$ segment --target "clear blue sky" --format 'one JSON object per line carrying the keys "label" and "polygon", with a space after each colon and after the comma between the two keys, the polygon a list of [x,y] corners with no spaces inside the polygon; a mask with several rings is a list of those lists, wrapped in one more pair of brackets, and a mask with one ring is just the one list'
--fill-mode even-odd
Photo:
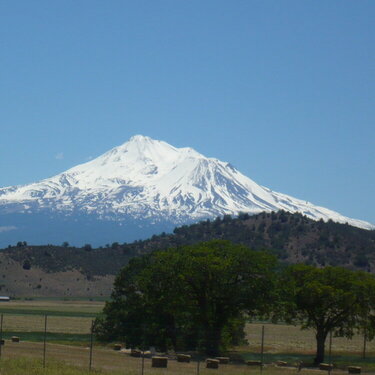
{"label": "clear blue sky", "polygon": [[0,186],[24,184],[52,176],[126,141],[134,134],[142,134],[166,141],[178,147],[191,146],[203,154],[229,162],[255,181],[270,188],[335,210],[348,216],[375,222],[375,27],[375,0],[329,0],[273,0],[167,0],[130,1],[62,0],[0,0]]}

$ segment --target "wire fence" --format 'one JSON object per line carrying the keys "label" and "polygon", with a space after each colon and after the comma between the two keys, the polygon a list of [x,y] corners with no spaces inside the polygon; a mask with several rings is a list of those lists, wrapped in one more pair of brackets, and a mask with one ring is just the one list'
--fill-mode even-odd
{"label": "wire fence", "polygon": [[[106,345],[97,342],[93,332],[93,319],[86,317],[78,317],[34,315],[0,314],[0,360],[4,358],[28,357],[40,359],[40,366],[45,369],[49,361],[61,360],[84,368],[88,371],[98,370],[119,371],[124,373],[138,375],[168,373],[199,375],[216,370],[220,374],[254,372],[273,374],[286,368],[296,373],[309,371],[315,354],[315,339],[313,330],[302,330],[298,327],[281,324],[270,324],[254,323],[246,325],[246,336],[248,343],[238,347],[221,357],[206,359],[195,352],[185,353],[156,353],[152,347],[147,351],[132,350],[125,347],[123,343],[114,343]],[[325,363],[334,364],[334,368],[327,368],[321,371],[347,371],[352,364],[359,368],[351,370],[375,374],[375,343],[359,335],[350,340],[331,336],[327,339]]]}

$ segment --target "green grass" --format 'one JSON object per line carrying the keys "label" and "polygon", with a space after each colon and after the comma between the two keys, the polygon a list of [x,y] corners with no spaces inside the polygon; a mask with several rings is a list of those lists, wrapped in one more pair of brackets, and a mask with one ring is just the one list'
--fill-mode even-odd
{"label": "green grass", "polygon": [[10,308],[0,309],[0,314],[19,315],[46,315],[50,316],[73,317],[82,317],[95,318],[101,314],[99,313],[86,312],[74,311],[61,311],[42,309],[30,309]]}
{"label": "green grass", "polygon": [[[47,343],[56,343],[74,345],[87,345],[90,341],[90,334],[80,334],[58,333],[53,333],[47,332],[46,339]],[[12,336],[18,336],[22,341],[43,342],[44,340],[44,332],[32,332],[8,331],[3,333],[2,337],[6,340],[10,340]]]}
{"label": "green grass", "polygon": [[[0,371],[1,375],[19,375],[23,374],[32,375],[48,374],[49,375],[87,375],[89,370],[75,366],[69,365],[64,362],[54,361],[50,361],[46,364],[46,368],[43,370],[43,365],[41,360],[25,358],[14,358],[10,359],[2,359],[0,362]],[[107,374],[104,372],[95,370],[90,372],[90,374]],[[115,375],[113,372],[110,373]]]}
{"label": "green grass", "polygon": [[[127,369],[126,367],[116,370],[112,369],[102,370],[94,368],[89,372],[87,366],[83,367],[68,364],[64,361],[52,360],[48,360],[44,369],[42,359],[18,358],[11,359],[2,359],[0,362],[0,371],[1,375],[20,375],[24,374],[31,375],[38,375],[42,374],[49,375],[86,375],[90,374],[97,375],[141,375],[140,367]],[[200,371],[200,375],[211,375],[215,374],[226,375],[260,375],[259,369],[247,368],[243,366],[239,368],[231,365],[215,370],[206,369],[203,365]],[[151,368],[149,362],[145,367],[145,374],[160,375],[164,375],[168,373],[172,375],[195,375],[197,374],[195,365],[187,367],[179,366],[175,368],[159,369]],[[295,370],[270,368],[264,369],[264,375],[295,375]],[[304,375],[311,375],[308,371]]]}
{"label": "green grass", "polygon": [[73,299],[75,300],[55,299],[41,299],[39,300],[13,300],[9,302],[0,303],[0,313],[18,315],[43,315],[69,317],[81,317],[94,318],[101,314],[104,304],[102,301],[96,301]]}
{"label": "green grass", "polygon": [[[95,375],[141,375],[141,370],[139,366],[135,367],[127,368],[126,365],[118,369],[101,369],[93,368],[89,373],[87,364],[81,367],[67,363],[63,361],[49,359],[46,363],[46,367],[44,369],[42,359],[35,359],[19,357],[20,358],[1,359],[0,364],[0,375],[21,375],[25,374],[30,375],[86,375],[90,374]],[[262,375],[294,375],[298,374],[296,370],[291,368],[279,368],[271,366],[265,367],[262,372],[258,368],[243,366],[221,365],[218,370],[206,369],[203,365],[200,370],[200,375]],[[180,366],[176,364],[169,363],[167,369],[159,369],[151,368],[150,363],[146,363],[144,373],[150,375],[196,375],[197,373],[195,364],[188,366]],[[313,370],[303,369],[299,374],[304,375],[326,375],[326,372]]]}
{"label": "green grass", "polygon": [[96,297],[89,297],[85,298],[81,297],[33,297],[13,298],[12,301],[64,301],[68,301],[89,302],[103,302],[107,301],[110,297],[98,296]]}

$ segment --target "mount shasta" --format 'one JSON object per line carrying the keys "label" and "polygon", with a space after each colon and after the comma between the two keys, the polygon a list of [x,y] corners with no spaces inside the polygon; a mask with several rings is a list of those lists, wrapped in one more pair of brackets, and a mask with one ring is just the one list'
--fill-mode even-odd
{"label": "mount shasta", "polygon": [[12,244],[16,241],[26,241],[34,243],[60,243],[64,241],[77,244],[90,243],[100,245],[117,241],[131,241],[164,231],[170,231],[175,226],[227,214],[236,216],[239,212],[254,213],[283,210],[291,212],[298,212],[314,220],[331,220],[367,229],[375,229],[375,226],[367,222],[346,217],[338,213],[269,189],[259,185],[241,173],[228,163],[212,158],[208,158],[190,148],[176,148],[162,141],[154,140],[148,137],[138,135],[133,137],[127,142],[88,162],[77,166],[53,177],[32,184],[0,188],[0,246]]}

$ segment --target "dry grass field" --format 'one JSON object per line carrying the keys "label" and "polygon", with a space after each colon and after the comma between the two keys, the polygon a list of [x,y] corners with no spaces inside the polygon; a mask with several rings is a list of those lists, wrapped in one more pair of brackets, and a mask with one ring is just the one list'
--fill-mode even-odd
{"label": "dry grass field", "polygon": [[23,261],[20,262],[12,259],[10,255],[5,252],[0,252],[0,265],[1,287],[2,295],[7,295],[27,297],[29,296],[40,297],[50,297],[59,296],[69,298],[77,297],[84,298],[100,296],[109,296],[113,287],[114,275],[98,276],[88,278],[87,275],[77,269],[63,271],[49,272],[35,265],[28,269],[23,269]]}
{"label": "dry grass field", "polygon": [[[299,326],[294,326],[282,324],[265,324],[265,336],[264,340],[265,344],[265,352],[272,353],[298,353],[305,354],[314,353],[315,347],[315,339],[313,330],[301,330]],[[348,353],[361,355],[363,348],[363,336],[356,335],[351,339],[333,337],[332,344],[332,351],[335,353]],[[262,324],[256,323],[254,324],[248,324],[246,328],[247,337],[250,351],[260,351]],[[375,341],[367,342],[367,351],[375,356]],[[328,348],[328,339],[327,341],[327,350]]]}
{"label": "dry grass field", "polygon": [[[95,315],[100,314],[105,302],[89,301],[70,301],[42,300],[40,301],[14,301],[0,304],[0,311],[3,315],[3,336],[6,340],[2,353],[2,359],[25,357],[38,361],[42,359],[43,349],[44,314],[48,314],[47,327],[47,361],[66,361],[74,366],[88,367],[90,331],[91,323]],[[264,324],[265,328],[264,357],[264,362],[269,364],[274,363],[278,360],[285,360],[291,365],[295,365],[301,361],[308,363],[312,361],[315,349],[314,331],[302,331],[297,327],[281,324]],[[367,359],[362,361],[363,337],[357,336],[350,340],[339,338],[333,338],[332,349],[332,362],[342,369],[351,364],[356,364],[362,366],[364,370],[375,373],[375,342],[367,342]],[[94,349],[93,366],[104,371],[123,371],[130,374],[139,374],[141,364],[140,359],[135,359],[124,353],[115,352],[109,348],[95,344]],[[231,354],[238,358],[249,359],[260,359],[262,323],[247,324],[246,331],[249,345],[236,348]],[[196,374],[196,363],[186,364],[181,364],[171,360],[167,370],[162,371],[151,368],[150,359],[145,359],[145,372],[153,375],[181,373]],[[217,370],[204,369],[203,362],[200,374],[230,374],[260,374],[259,368],[247,367],[243,365],[223,365]],[[296,368],[289,369],[278,369],[271,365],[263,369],[263,374],[288,374],[292,372],[296,374]],[[12,335],[18,335],[21,339],[21,343],[13,343],[9,340]],[[308,374],[313,370],[303,369],[303,373]],[[2,375],[7,373],[0,371]]]}
{"label": "dry grass field", "polygon": [[[55,333],[86,334],[90,333],[91,323],[93,318],[82,317],[48,316],[47,321],[47,328],[48,332]],[[44,331],[45,317],[42,315],[20,315],[4,314],[3,319],[3,331],[10,331],[14,332],[18,331],[23,332],[40,332]]]}
{"label": "dry grass field", "polygon": [[58,313],[61,315],[71,314],[84,315],[92,315],[99,314],[102,310],[104,306],[104,302],[100,301],[80,300],[12,300],[9,302],[0,302],[0,313],[7,313],[34,314],[38,314],[45,313],[49,314]]}
{"label": "dry grass field", "polygon": [[[282,324],[264,324],[265,329],[264,344],[264,363],[273,363],[279,360],[286,361],[290,364],[296,365],[300,362],[308,363],[312,363],[315,354],[316,346],[314,331],[310,330],[302,330],[297,326],[293,326]],[[349,365],[356,365],[360,366],[364,369],[375,372],[375,341],[366,342],[366,358],[362,358],[363,350],[363,336],[358,335],[350,339],[333,337],[332,344],[331,362],[341,368],[345,368]],[[246,325],[246,332],[249,345],[237,348],[238,353],[245,359],[260,359],[262,324],[256,323]],[[329,361],[328,351],[329,349],[329,341],[327,338],[326,347],[326,361]]]}
{"label": "dry grass field", "polygon": [[[93,354],[92,369],[96,372],[105,374],[109,373],[113,375],[118,374],[140,375],[142,367],[142,359],[130,357],[127,353],[119,352],[104,348],[95,348]],[[47,360],[46,362],[48,374],[53,375],[53,371],[49,371],[49,366],[53,366],[57,363],[64,363],[67,367],[74,366],[81,369],[82,373],[87,374],[89,363],[89,348],[74,347],[52,344],[47,346]],[[273,365],[267,365],[262,370],[258,367],[250,367],[243,364],[236,364],[220,365],[218,370],[210,369],[206,369],[204,361],[201,361],[199,369],[199,375],[262,375],[298,375],[297,368],[279,368]],[[36,371],[39,367],[40,374],[42,369],[43,347],[42,343],[30,343],[24,342],[16,343],[6,342],[2,352],[2,359],[0,363],[21,358],[27,358],[34,361],[33,366]],[[157,369],[151,367],[151,359],[147,358],[144,361],[144,375],[197,375],[197,362],[193,361],[190,363],[179,363],[175,360],[169,359],[167,369]],[[325,371],[320,371],[308,369],[304,369],[298,374],[305,375],[326,375]],[[0,373],[3,375],[8,374],[2,370],[3,363],[0,367]],[[339,370],[335,370],[336,374],[345,373]],[[16,372],[15,374],[19,375],[20,372]]]}
{"label": "dry grass field", "polygon": [[45,315],[47,315],[47,325],[48,339],[54,341],[75,344],[79,343],[84,344],[88,339],[90,332],[92,321],[103,309],[104,302],[90,301],[62,301],[52,300],[20,301],[16,300],[8,303],[4,303],[0,304],[0,312],[3,316],[3,336],[6,338],[12,335],[20,335],[24,340],[33,341],[39,341],[43,339],[44,326],[45,322]]}

